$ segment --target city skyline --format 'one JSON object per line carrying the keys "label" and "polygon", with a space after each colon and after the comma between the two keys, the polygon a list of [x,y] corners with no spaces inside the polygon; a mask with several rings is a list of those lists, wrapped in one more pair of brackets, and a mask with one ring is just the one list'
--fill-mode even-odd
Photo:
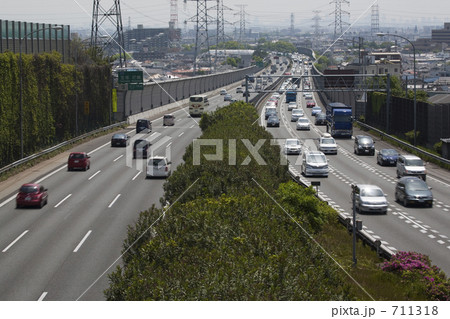
{"label": "city skyline", "polygon": [[[303,31],[312,29],[313,25],[314,10],[320,10],[320,26],[325,30],[332,30],[334,5],[328,0],[320,0],[313,2],[293,2],[289,0],[279,0],[275,2],[267,0],[246,0],[245,2],[236,0],[223,0],[224,5],[234,11],[224,9],[225,19],[239,27],[239,5],[243,4],[247,13],[246,20],[246,29],[267,28],[286,29],[290,27],[291,12],[294,14],[294,24],[295,28]],[[443,26],[444,22],[450,21],[450,11],[444,9],[450,6],[445,0],[417,1],[397,0],[393,2],[386,0],[376,1],[372,0],[354,1],[349,0],[349,5],[342,3],[342,10],[350,13],[349,17],[343,14],[343,20],[356,26],[371,25],[371,5],[378,2],[380,15],[380,29],[404,26],[414,27],[431,26]],[[9,20],[71,25],[72,31],[91,29],[92,0],[47,0],[45,6],[33,0],[21,0],[5,4],[0,15],[0,19]],[[122,21],[125,29],[129,27],[134,28],[139,24],[149,27],[167,27],[170,16],[170,1],[121,0]],[[178,28],[184,28],[184,21],[196,15],[196,2],[188,0],[186,5],[183,0],[178,0]],[[104,9],[108,9],[113,4],[113,0],[105,0],[100,2]],[[216,1],[208,1],[208,7],[214,6]],[[232,24],[226,24],[227,29],[235,28]],[[194,24],[188,22],[188,28],[192,28]],[[215,11],[209,15],[214,17]]]}

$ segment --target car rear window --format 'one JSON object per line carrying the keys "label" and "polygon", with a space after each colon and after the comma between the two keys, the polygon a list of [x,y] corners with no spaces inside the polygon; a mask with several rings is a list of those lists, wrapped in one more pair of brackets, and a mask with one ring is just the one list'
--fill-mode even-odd
{"label": "car rear window", "polygon": [[151,165],[154,166],[164,166],[166,164],[164,159],[152,159],[151,161]]}
{"label": "car rear window", "polygon": [[423,161],[420,159],[409,159],[405,161],[405,164],[408,166],[423,166]]}
{"label": "car rear window", "polygon": [[307,162],[312,163],[326,163],[326,157],[324,155],[320,154],[311,154],[307,155]]}
{"label": "car rear window", "polygon": [[70,154],[70,158],[73,159],[82,159],[86,156],[83,154]]}
{"label": "car rear window", "polygon": [[374,188],[371,188],[367,189],[362,189],[360,193],[360,196],[371,197],[380,197],[384,196],[383,192],[379,189]]}
{"label": "car rear window", "polygon": [[38,187],[34,186],[22,186],[19,191],[22,193],[37,193],[38,191]]}

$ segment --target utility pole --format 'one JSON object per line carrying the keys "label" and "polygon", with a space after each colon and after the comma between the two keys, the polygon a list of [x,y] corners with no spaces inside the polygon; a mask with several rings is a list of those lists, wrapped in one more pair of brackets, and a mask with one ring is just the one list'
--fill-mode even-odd
{"label": "utility pole", "polygon": [[[207,2],[212,0],[184,0],[187,1],[193,1],[197,2],[197,12],[196,16],[190,18],[189,21],[196,23],[196,35],[195,46],[194,61],[193,72],[195,76],[197,73],[199,61],[197,60],[206,60],[206,63],[210,70],[212,65],[211,60],[209,39],[208,30],[208,13]],[[197,57],[201,54],[202,49],[205,51],[202,58]]]}
{"label": "utility pole", "polygon": [[[109,10],[104,9],[105,6],[100,5],[100,0],[93,0],[93,7],[92,21],[91,34],[91,47],[102,47],[108,55],[119,53],[120,67],[126,66],[126,58],[124,46],[124,37],[122,19],[120,4],[120,0],[114,0]],[[107,32],[106,29],[110,29],[114,28],[114,33],[108,36],[104,42],[99,40],[104,38]],[[104,5],[107,1],[103,1]],[[106,25],[108,21],[110,25]]]}
{"label": "utility pole", "polygon": [[[333,13],[335,17],[334,26],[334,37],[336,38],[343,34],[343,25],[349,25],[348,23],[343,21],[342,18],[342,14],[350,16],[350,13],[346,11],[342,10],[342,3],[348,4],[349,6],[349,1],[347,0],[334,0],[330,2],[330,4],[334,3],[335,4],[335,8],[334,12],[331,13],[331,16]],[[329,24],[333,26],[333,23]]]}
{"label": "utility pole", "polygon": [[215,60],[214,62],[215,68],[217,68],[219,44],[225,42],[225,32],[224,27],[226,20],[225,22],[224,15],[224,10],[232,10],[231,8],[224,6],[223,1],[224,0],[216,0],[217,2],[216,6],[210,9],[216,9],[217,14],[217,18],[216,23],[217,24],[216,31],[216,41]]}

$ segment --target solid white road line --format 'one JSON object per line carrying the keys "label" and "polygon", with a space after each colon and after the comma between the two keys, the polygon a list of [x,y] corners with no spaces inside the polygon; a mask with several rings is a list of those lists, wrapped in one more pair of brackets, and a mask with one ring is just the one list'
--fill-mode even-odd
{"label": "solid white road line", "polygon": [[77,246],[74,250],[73,252],[77,252],[83,244],[87,238],[88,238],[92,231],[93,230],[89,230],[87,233]]}
{"label": "solid white road line", "polygon": [[101,170],[98,170],[97,172],[87,179],[90,180],[92,179],[101,172]]}
{"label": "solid white road line", "polygon": [[110,204],[108,207],[109,208],[111,208],[119,197],[122,195],[120,194],[118,194],[115,198]]}
{"label": "solid white road line", "polygon": [[28,233],[29,230],[24,231],[20,236],[19,236],[9,245],[1,252],[5,252],[7,251],[18,241],[27,233]]}
{"label": "solid white road line", "polygon": [[39,297],[38,301],[43,301],[46,296],[48,293],[49,292],[43,292],[41,296]]}
{"label": "solid white road line", "polygon": [[90,155],[95,152],[108,145],[110,145],[111,142],[108,142],[91,151],[86,154]]}
{"label": "solid white road line", "polygon": [[66,164],[61,167],[50,173],[40,179],[34,182],[38,184],[40,183],[46,179],[50,177],[63,169],[67,168],[67,164]]}
{"label": "solid white road line", "polygon": [[17,194],[16,194],[12,196],[6,200],[4,202],[0,203],[0,207],[2,207],[16,198]]}
{"label": "solid white road line", "polygon": [[115,162],[117,161],[124,156],[123,154],[121,155],[112,161]]}
{"label": "solid white road line", "polygon": [[132,181],[134,181],[142,172],[143,171],[139,171],[133,178]]}
{"label": "solid white road line", "polygon": [[59,206],[66,200],[73,195],[71,194],[68,195],[53,207],[56,208]]}

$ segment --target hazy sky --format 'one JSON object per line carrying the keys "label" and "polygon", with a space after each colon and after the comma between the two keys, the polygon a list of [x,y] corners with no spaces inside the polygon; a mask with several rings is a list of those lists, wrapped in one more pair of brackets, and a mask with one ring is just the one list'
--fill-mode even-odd
{"label": "hazy sky", "polygon": [[[312,28],[313,24],[314,10],[319,10],[321,19],[320,24],[322,28],[331,28],[327,26],[334,21],[334,4],[330,4],[331,0],[223,0],[224,5],[234,10],[225,10],[225,19],[231,23],[239,21],[239,5],[243,4],[248,15],[246,19],[246,28],[250,29],[263,25],[271,25],[281,29],[290,27],[290,15],[294,12],[295,27],[304,30]],[[342,9],[350,13],[349,22],[353,24],[356,20],[358,25],[371,25],[371,4],[379,3],[380,29],[397,26],[401,24],[442,26],[445,21],[450,22],[450,0],[349,0],[349,5],[342,3]],[[91,18],[93,6],[93,0],[4,0],[0,12],[0,19],[9,20],[62,24],[70,25],[73,31],[91,28]],[[133,28],[138,24],[142,24],[146,27],[167,27],[170,16],[170,0],[121,0],[121,7],[123,23],[125,29],[130,23]],[[188,0],[186,5],[183,0],[178,0],[179,27],[183,28],[183,22],[196,14],[196,1]],[[100,4],[106,9],[112,8],[114,0],[101,0]],[[208,7],[215,5],[216,1],[208,1]],[[211,16],[215,17],[215,11],[211,10]],[[192,28],[194,23],[189,23],[187,27]],[[228,29],[235,28],[229,24]]]}

